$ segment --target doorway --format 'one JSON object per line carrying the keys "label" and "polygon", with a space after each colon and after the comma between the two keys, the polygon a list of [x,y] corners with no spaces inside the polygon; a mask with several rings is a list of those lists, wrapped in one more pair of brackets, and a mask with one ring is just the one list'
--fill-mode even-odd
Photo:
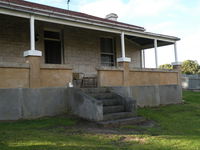
{"label": "doorway", "polygon": [[62,62],[62,54],[61,37],[60,32],[50,31],[44,31],[44,39],[45,55],[45,63],[48,64],[61,64]]}

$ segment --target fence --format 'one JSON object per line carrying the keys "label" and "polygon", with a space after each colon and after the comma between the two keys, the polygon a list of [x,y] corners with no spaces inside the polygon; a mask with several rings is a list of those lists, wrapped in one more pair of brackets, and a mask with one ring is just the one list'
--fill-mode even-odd
{"label": "fence", "polygon": [[182,85],[183,89],[194,90],[200,90],[200,75],[187,75],[183,74],[182,77]]}

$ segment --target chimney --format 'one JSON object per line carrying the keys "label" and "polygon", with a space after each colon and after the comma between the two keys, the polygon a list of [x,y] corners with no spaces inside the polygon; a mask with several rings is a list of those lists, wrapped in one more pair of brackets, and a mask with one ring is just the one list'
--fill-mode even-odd
{"label": "chimney", "polygon": [[105,19],[112,20],[113,21],[117,21],[118,15],[114,13],[109,13],[111,14],[106,15]]}

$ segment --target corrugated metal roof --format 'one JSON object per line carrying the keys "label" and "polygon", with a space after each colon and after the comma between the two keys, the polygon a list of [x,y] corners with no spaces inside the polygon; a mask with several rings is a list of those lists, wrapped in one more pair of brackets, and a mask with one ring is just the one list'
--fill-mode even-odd
{"label": "corrugated metal roof", "polygon": [[[49,6],[36,3],[34,3],[22,0],[0,0],[1,1],[6,2],[8,3],[4,5],[9,5],[10,7],[14,7],[26,10],[38,11],[46,11],[44,12],[48,14],[52,14],[51,13],[47,11],[56,12],[60,14],[67,15],[68,15],[72,17],[79,17],[87,19],[91,19],[89,21],[93,20],[92,21],[94,22],[97,21],[103,24],[104,24],[108,23],[113,25],[114,26],[125,28],[136,30],[144,31],[145,29],[142,27],[125,23],[116,21],[110,20],[107,19],[94,16],[83,13],[67,10],[54,7]],[[11,5],[13,4],[18,4],[15,6]]]}

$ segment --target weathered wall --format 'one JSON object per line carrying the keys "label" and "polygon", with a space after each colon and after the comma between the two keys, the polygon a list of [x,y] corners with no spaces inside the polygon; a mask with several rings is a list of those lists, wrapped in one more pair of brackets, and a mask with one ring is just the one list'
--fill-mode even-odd
{"label": "weathered wall", "polygon": [[63,65],[62,66],[58,65],[42,65],[40,72],[41,86],[39,87],[60,87],[65,86],[70,82],[72,82],[72,69],[70,69],[70,67]]}
{"label": "weathered wall", "polygon": [[121,87],[112,87],[112,91],[128,97],[131,97],[137,101],[137,105],[141,107],[153,107],[161,105],[175,104],[182,103],[182,90],[181,86],[177,85],[153,85],[151,86],[139,86]]}
{"label": "weathered wall", "polygon": [[67,113],[71,113],[77,115],[86,119],[95,120],[103,120],[103,106],[102,102],[95,99],[83,93],[81,89],[68,88],[62,87],[64,88],[44,88],[32,89],[26,88],[4,89],[0,89],[0,120],[9,120],[28,119],[32,119],[47,116],[53,116],[62,114]]}
{"label": "weathered wall", "polygon": [[25,88],[29,87],[29,66],[28,64],[10,63],[0,63],[0,88]]}
{"label": "weathered wall", "polygon": [[29,49],[29,20],[27,19],[20,18],[3,15],[0,15],[0,39],[0,62],[19,62],[17,63],[25,62],[25,58],[23,57],[23,53],[24,51]]}
{"label": "weathered wall", "polygon": [[[27,63],[11,63],[3,62],[5,63],[0,63],[0,88],[29,88],[30,86],[30,65]],[[39,70],[39,75],[37,76],[35,76],[39,78],[39,83],[37,88],[42,87],[60,87],[68,85],[69,82],[72,82],[72,70],[70,66],[66,65],[56,65],[48,64],[50,65],[43,64]],[[33,76],[35,75],[33,74],[32,74]]]}
{"label": "weathered wall", "polygon": [[[132,68],[140,68],[141,66],[141,55],[140,57],[141,48],[139,47],[129,40],[126,39],[125,42],[126,53],[126,57],[127,57],[131,58],[131,62],[129,63],[129,67]],[[118,57],[121,57],[121,53],[120,54]],[[121,49],[119,49],[120,51],[121,52]]]}
{"label": "weathered wall", "polygon": [[123,82],[125,82],[124,79],[126,80],[124,77],[124,69],[120,68],[98,67],[100,68],[97,68],[98,72],[98,80],[99,86],[130,86],[153,85],[178,85],[178,77],[179,79],[178,73],[177,71],[171,70],[167,71],[155,69],[133,69],[129,71],[127,75],[128,80],[126,84]]}
{"label": "weathered wall", "polygon": [[101,87],[108,86],[122,86],[123,84],[123,70],[117,69],[112,69],[108,70],[101,68],[99,68],[98,71],[98,82],[99,86],[103,86]]}
{"label": "weathered wall", "polygon": [[17,88],[15,89],[0,89],[0,120],[8,120],[27,119],[36,118],[46,116],[52,116],[65,113],[68,111],[67,107],[68,109],[67,100],[68,102],[67,88],[51,88],[31,89],[27,89]]}
{"label": "weathered wall", "polygon": [[145,85],[165,85],[178,84],[178,72],[176,71],[165,71],[142,69],[134,69],[136,70],[131,70],[129,73],[129,84],[130,86]]}
{"label": "weathered wall", "polygon": [[[115,39],[116,43],[116,58],[121,57],[121,48],[120,35],[92,30],[85,29],[55,24],[38,21],[36,20],[35,24],[36,28],[35,29],[38,36],[39,34],[39,39],[36,43],[36,49],[42,51],[43,53],[42,59],[41,63],[44,63],[44,30],[60,31],[63,35],[62,39],[63,43],[63,56],[62,58],[63,64],[70,64],[75,72],[82,72],[88,74],[96,74],[96,67],[100,66],[100,37],[109,37]],[[29,42],[29,20],[16,17],[13,17],[4,15],[0,15],[0,20],[4,20],[0,22],[0,26],[2,30],[0,32],[0,62],[25,62],[25,58],[23,56],[23,51],[30,49]],[[133,43],[128,40],[125,41],[126,51],[126,56],[131,57],[133,61],[130,64],[131,67],[140,67],[140,53],[139,48]]]}

